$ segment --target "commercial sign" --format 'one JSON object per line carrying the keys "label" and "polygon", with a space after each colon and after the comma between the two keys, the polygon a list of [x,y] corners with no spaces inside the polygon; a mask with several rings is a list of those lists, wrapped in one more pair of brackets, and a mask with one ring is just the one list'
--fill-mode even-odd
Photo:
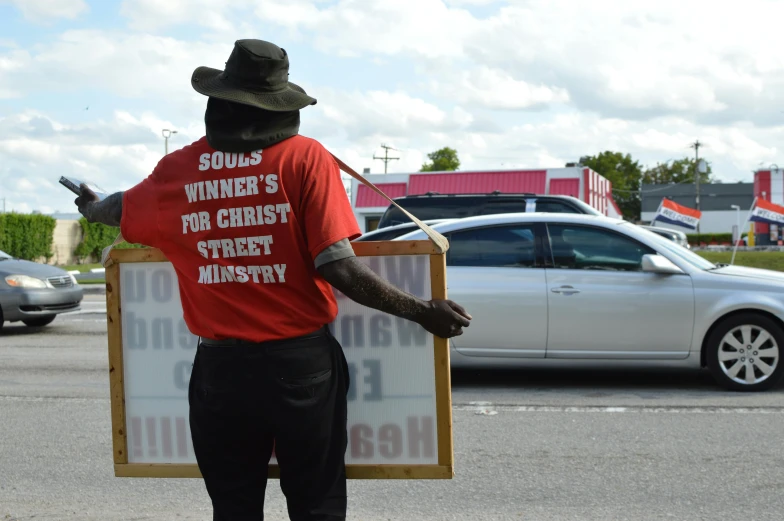
{"label": "commercial sign", "polygon": [[[192,447],[188,419],[188,383],[198,341],[189,331],[183,318],[175,270],[159,250],[112,250],[107,271],[107,307],[109,318],[109,349],[115,472],[116,476],[200,477]],[[330,328],[343,347],[349,365],[347,474],[348,478],[452,478],[453,471],[448,341],[429,334],[417,324],[359,305],[336,291],[340,314]],[[355,252],[372,270],[397,287],[425,299],[446,297],[444,255],[436,252],[429,241],[355,243]],[[278,476],[274,454],[270,464],[270,476]]]}

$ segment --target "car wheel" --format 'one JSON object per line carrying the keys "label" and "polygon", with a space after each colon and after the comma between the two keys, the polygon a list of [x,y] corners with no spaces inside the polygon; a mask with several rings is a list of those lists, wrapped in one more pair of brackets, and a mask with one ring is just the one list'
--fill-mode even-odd
{"label": "car wheel", "polygon": [[40,317],[31,319],[23,320],[23,323],[29,327],[42,327],[47,325],[53,322],[56,317],[54,314],[50,316]]}
{"label": "car wheel", "polygon": [[747,391],[762,391],[770,389],[780,380],[784,371],[784,363],[781,358],[784,347],[784,334],[780,326],[770,318],[752,313],[743,313],[722,321],[710,336],[706,345],[708,366],[716,382],[730,390]]}

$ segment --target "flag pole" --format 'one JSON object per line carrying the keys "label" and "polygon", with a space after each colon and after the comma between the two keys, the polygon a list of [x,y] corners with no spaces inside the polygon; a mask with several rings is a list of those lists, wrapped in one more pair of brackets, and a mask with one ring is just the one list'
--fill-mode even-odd
{"label": "flag pole", "polygon": [[739,243],[741,239],[742,232],[749,224],[752,213],[755,208],[758,197],[755,197],[742,227],[738,231],[738,238],[735,243],[732,256],[730,265],[734,265],[734,262]]}

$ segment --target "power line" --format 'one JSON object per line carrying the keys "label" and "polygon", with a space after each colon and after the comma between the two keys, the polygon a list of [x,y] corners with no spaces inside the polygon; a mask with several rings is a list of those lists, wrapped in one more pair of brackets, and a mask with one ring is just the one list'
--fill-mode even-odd
{"label": "power line", "polygon": [[389,162],[395,160],[399,160],[399,157],[389,157],[389,150],[393,150],[397,151],[397,149],[392,148],[392,147],[382,143],[381,146],[384,150],[384,157],[377,157],[374,153],[373,160],[380,160],[384,162],[384,173],[387,174],[387,167]]}

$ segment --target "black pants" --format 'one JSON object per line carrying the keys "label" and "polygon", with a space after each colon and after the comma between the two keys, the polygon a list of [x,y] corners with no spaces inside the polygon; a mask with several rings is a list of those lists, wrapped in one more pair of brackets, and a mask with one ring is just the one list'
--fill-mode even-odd
{"label": "black pants", "polygon": [[347,445],[347,408],[348,368],[340,345],[326,327],[316,333],[296,339],[252,345],[224,346],[199,345],[195,359],[189,388],[190,424],[195,455],[213,505],[213,521],[262,521],[269,459],[274,448],[280,469],[280,485],[286,500],[291,521],[345,520],[347,497],[344,458]]}

